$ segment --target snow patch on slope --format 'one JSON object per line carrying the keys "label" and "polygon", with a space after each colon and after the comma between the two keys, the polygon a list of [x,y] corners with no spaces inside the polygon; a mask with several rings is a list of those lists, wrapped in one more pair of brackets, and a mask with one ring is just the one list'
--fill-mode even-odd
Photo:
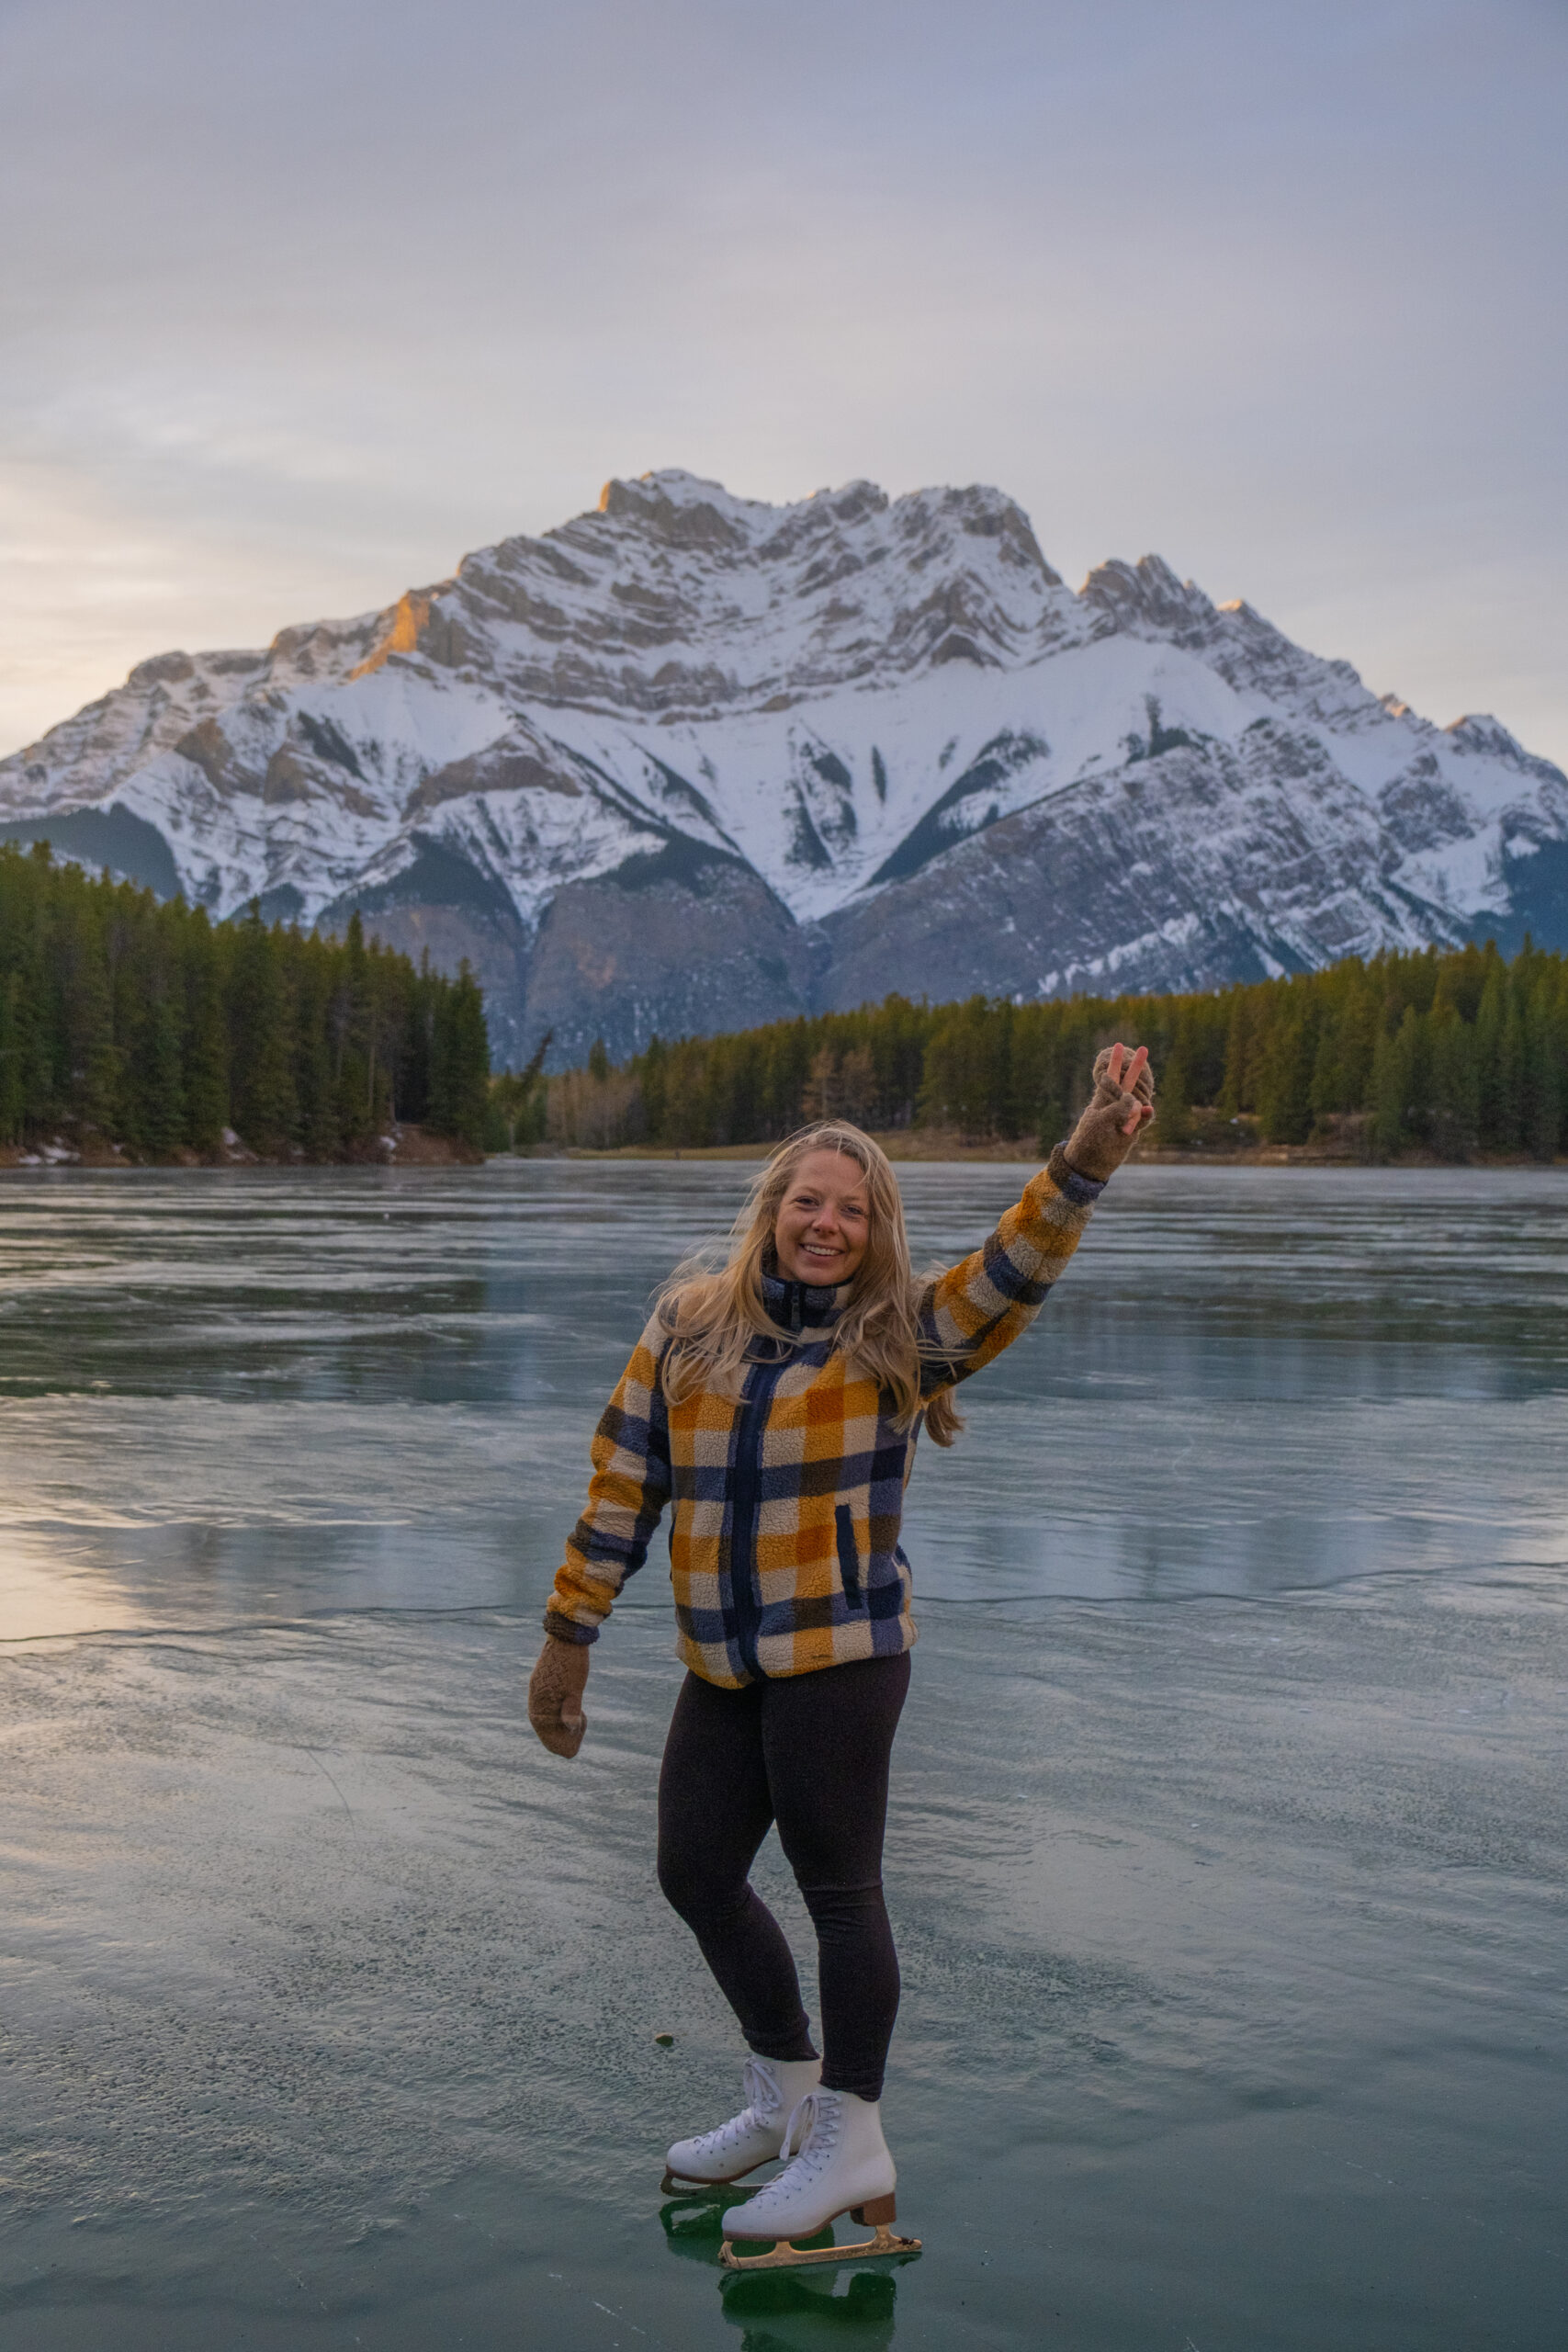
{"label": "snow patch on slope", "polygon": [[[964,897],[982,871],[993,899],[1012,857],[1075,856],[1074,915],[1098,933],[1043,955],[1026,983],[1054,990],[1145,970],[1209,969],[1224,939],[1268,969],[1462,931],[1507,910],[1514,870],[1568,834],[1568,780],[1486,716],[1442,729],[1292,642],[1245,603],[1219,606],[1155,556],[1098,566],[1076,595],[1046,564],[1021,509],[992,488],[924,490],[896,500],[863,481],[778,508],[673,469],[607,485],[599,508],[538,537],[503,538],[377,614],[284,630],[265,652],[165,653],[0,768],[0,831],[121,808],[165,842],[182,888],[222,916],[254,898],[306,920],[429,888],[436,851],[532,938],[563,888],[630,877],[748,869],[813,940],[888,922],[942,924],[944,905],[986,933],[986,897]],[[927,986],[999,985],[1039,927],[1024,903],[995,918],[994,935],[933,948]]]}

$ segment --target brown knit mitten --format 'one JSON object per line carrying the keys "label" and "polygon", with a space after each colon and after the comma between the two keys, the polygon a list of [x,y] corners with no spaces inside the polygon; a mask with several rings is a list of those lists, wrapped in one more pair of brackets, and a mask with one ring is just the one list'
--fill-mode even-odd
{"label": "brown knit mitten", "polygon": [[1143,1125],[1153,1117],[1154,1082],[1145,1047],[1130,1056],[1126,1047],[1119,1044],[1101,1051],[1094,1065],[1095,1093],[1065,1148],[1068,1163],[1078,1174],[1098,1182],[1107,1181],[1127,1156]]}
{"label": "brown knit mitten", "polygon": [[529,1720],[538,1737],[549,1751],[567,1758],[574,1758],[581,1745],[587,1724],[581,1702],[589,1669],[590,1645],[563,1641],[548,1635],[530,1679],[528,1701]]}

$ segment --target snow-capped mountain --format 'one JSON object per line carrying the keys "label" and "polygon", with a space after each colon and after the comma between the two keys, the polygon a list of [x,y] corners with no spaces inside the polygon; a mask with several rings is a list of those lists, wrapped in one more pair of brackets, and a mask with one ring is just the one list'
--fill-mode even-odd
{"label": "snow-capped mountain", "polygon": [[0,768],[0,837],[36,839],[230,913],[257,897],[266,911],[334,927],[357,905],[380,934],[448,967],[468,954],[486,986],[497,1059],[515,1059],[553,1026],[556,1062],[577,1061],[600,1033],[612,1048],[880,997],[1201,986],[1488,931],[1568,945],[1568,779],[1487,718],[1441,728],[1365,688],[1351,666],[1304,653],[1244,603],[1219,607],[1156,557],[1100,566],[1075,594],[1047,565],[1022,510],[995,489],[927,490],[893,501],[865,481],[778,508],[669,470],[608,485],[596,513],[468,555],[453,578],[357,619],[285,629],[265,652],[164,653]]}

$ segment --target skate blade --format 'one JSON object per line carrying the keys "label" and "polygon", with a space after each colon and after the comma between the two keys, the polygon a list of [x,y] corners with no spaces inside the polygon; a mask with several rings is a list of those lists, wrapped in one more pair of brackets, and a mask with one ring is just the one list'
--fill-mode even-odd
{"label": "skate blade", "polygon": [[729,2189],[748,2179],[750,2173],[759,2170],[761,2163],[776,2161],[771,2158],[765,2158],[744,2173],[727,2177],[723,2179],[699,2178],[679,2175],[665,2167],[660,2187],[660,2195],[696,2199],[706,2193]]}
{"label": "skate blade", "polygon": [[890,2256],[910,2256],[922,2252],[922,2240],[900,2235],[885,2224],[878,2224],[872,2238],[849,2244],[800,2249],[786,2240],[780,2240],[767,2252],[748,2256],[737,2251],[737,2242],[727,2237],[721,2245],[720,2264],[728,2270],[744,2272],[827,2265],[849,2260]]}

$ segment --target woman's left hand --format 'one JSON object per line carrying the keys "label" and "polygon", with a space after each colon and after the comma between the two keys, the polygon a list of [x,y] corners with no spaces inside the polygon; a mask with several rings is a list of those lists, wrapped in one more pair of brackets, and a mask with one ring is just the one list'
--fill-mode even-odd
{"label": "woman's left hand", "polygon": [[1066,1147],[1066,1157],[1075,1171],[1096,1182],[1107,1181],[1127,1156],[1142,1126],[1154,1117],[1154,1082],[1146,1048],[1140,1046],[1133,1055],[1119,1043],[1100,1052],[1094,1065],[1095,1093]]}

